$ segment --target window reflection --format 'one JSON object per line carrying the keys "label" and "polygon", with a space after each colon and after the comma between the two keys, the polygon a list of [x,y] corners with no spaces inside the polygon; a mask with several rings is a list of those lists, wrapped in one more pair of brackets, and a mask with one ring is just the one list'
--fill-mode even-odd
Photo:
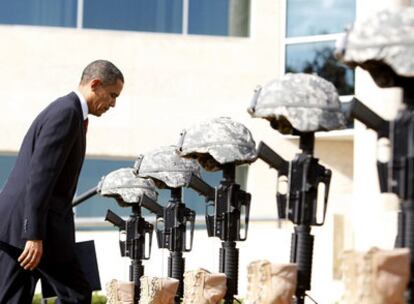
{"label": "window reflection", "polygon": [[355,16],[355,0],[287,0],[287,37],[291,37],[329,34],[343,32],[346,27],[354,22]]}
{"label": "window reflection", "polygon": [[0,24],[11,24],[30,25],[51,26],[72,27],[76,27],[77,5],[77,0],[44,0],[40,1],[28,0],[15,0],[13,1],[0,1]]}
{"label": "window reflection", "polygon": [[180,33],[182,30],[182,0],[125,0],[121,1],[105,0],[84,0],[84,8],[83,27],[88,28],[115,29],[122,30],[131,30],[157,32],[174,33]]}
{"label": "window reflection", "polygon": [[248,36],[249,30],[249,22],[250,0],[239,0],[235,1],[227,0],[189,0],[189,10],[188,33],[193,34],[215,35],[228,36]]}
{"label": "window reflection", "polygon": [[13,155],[0,155],[0,191],[1,191],[5,184],[9,175],[14,167],[15,161],[17,157]]}
{"label": "window reflection", "polygon": [[286,72],[293,72],[314,73],[333,83],[337,89],[340,95],[349,95],[354,93],[354,71],[341,63],[334,57],[334,42],[318,42],[315,43],[291,44],[286,46],[286,64],[285,68]]}

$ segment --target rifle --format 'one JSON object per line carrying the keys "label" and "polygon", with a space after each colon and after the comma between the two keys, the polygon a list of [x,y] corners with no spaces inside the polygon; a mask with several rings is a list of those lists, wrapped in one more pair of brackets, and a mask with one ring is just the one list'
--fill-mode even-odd
{"label": "rifle", "polygon": [[[154,226],[144,219],[141,214],[141,207],[144,207],[159,216],[162,207],[146,195],[143,194],[139,203],[130,204],[133,212],[127,221],[124,220],[120,217],[110,210],[108,210],[105,219],[111,223],[119,229],[121,233],[125,233],[125,240],[120,240],[121,256],[125,256],[131,259],[130,269],[129,273],[130,277],[129,279],[134,282],[135,288],[135,303],[138,303],[140,298],[140,279],[144,274],[144,267],[142,264],[142,260],[147,260],[150,258],[152,243],[152,237]],[[145,245],[148,239],[148,247]]]}
{"label": "rifle", "polygon": [[[132,208],[132,213],[126,221],[111,210],[107,210],[105,220],[109,222],[118,228],[121,234],[125,234],[125,240],[119,240],[120,250],[122,257],[129,257],[131,260],[129,271],[129,277],[130,281],[134,282],[134,288],[135,292],[134,303],[138,303],[140,298],[140,279],[144,272],[144,267],[141,260],[147,260],[150,258],[152,243],[152,237],[154,226],[145,220],[141,214],[141,206],[146,208],[158,216],[162,215],[162,207],[154,201],[144,194],[141,198],[139,202],[130,204],[123,202],[122,206],[128,206]],[[93,187],[74,199],[72,206],[76,206],[98,193],[98,187]],[[116,200],[122,200],[118,196]],[[148,240],[148,246],[146,245]]]}
{"label": "rifle", "polygon": [[185,265],[185,260],[183,257],[183,252],[189,252],[192,248],[195,222],[195,212],[184,205],[181,200],[182,194],[182,187],[177,188],[170,188],[171,193],[171,197],[166,207],[162,207],[162,213],[160,208],[152,208],[153,211],[156,211],[158,218],[156,222],[156,228],[158,247],[167,249],[170,251],[170,255],[168,259],[168,276],[179,280],[179,285],[175,299],[175,303],[181,303],[184,291],[183,280]]}
{"label": "rifle", "polygon": [[[394,126],[388,121],[386,121],[356,98],[354,97],[349,104],[348,109],[344,112],[345,116],[348,120],[352,119],[356,119],[360,121],[370,129],[374,130],[377,134],[377,139],[384,138],[390,139],[390,129]],[[388,163],[377,160],[377,168],[380,186],[380,190],[382,193],[387,192],[394,192],[393,190],[389,191],[391,185],[388,181],[389,176]]]}
{"label": "rifle", "polygon": [[[226,304],[233,303],[234,295],[238,294],[238,276],[239,250],[236,246],[236,241],[244,241],[247,237],[251,195],[240,188],[240,185],[236,184],[235,179],[235,163],[228,163],[223,165],[223,178],[220,183],[215,192],[215,201],[207,203],[206,210],[206,214],[207,232],[210,237],[214,236],[222,239],[222,247],[220,248],[219,263],[219,271],[226,274],[227,280],[227,291],[224,299]],[[241,230],[244,222],[244,235],[241,235]],[[211,198],[212,190],[209,197]]]}
{"label": "rifle", "polygon": [[[295,295],[297,304],[303,304],[306,295],[306,291],[311,289],[311,281],[314,237],[311,233],[311,226],[320,226],[324,224],[326,214],[330,183],[331,175],[331,170],[327,169],[318,163],[318,159],[313,157],[314,143],[314,132],[304,133],[296,131],[295,135],[300,135],[300,148],[303,153],[296,154],[294,158],[290,163],[286,161],[263,142],[259,143],[258,152],[258,157],[278,171],[278,179],[287,176],[288,182],[288,188],[287,193],[280,193],[279,188],[277,192],[277,202],[279,218],[289,219],[295,226],[291,241],[291,247],[290,262],[298,264],[298,281]],[[318,189],[320,184],[325,185],[325,190],[323,202],[322,219],[318,220]]]}
{"label": "rifle", "polygon": [[[401,83],[404,89],[404,102],[406,107],[398,112],[397,117],[391,121],[384,120],[354,97],[351,103],[351,110],[347,113],[349,118],[353,118],[357,119],[377,133],[377,139],[384,138],[389,140],[392,158],[387,160],[381,161],[377,160],[377,167],[381,192],[387,192],[396,194],[400,200],[400,210],[398,214],[398,231],[395,244],[397,248],[405,247],[409,248],[411,252],[414,252],[414,162],[414,104],[412,84]],[[411,304],[414,303],[414,276],[412,275],[414,270],[414,258],[412,254],[411,259],[411,273],[406,295],[406,302]]]}

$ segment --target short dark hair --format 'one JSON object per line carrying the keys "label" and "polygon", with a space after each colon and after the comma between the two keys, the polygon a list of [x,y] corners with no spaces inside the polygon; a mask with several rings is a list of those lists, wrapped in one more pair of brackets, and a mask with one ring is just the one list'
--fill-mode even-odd
{"label": "short dark hair", "polygon": [[112,63],[106,60],[96,60],[87,65],[82,74],[80,84],[85,84],[93,79],[100,79],[104,85],[111,85],[116,83],[119,78],[124,84],[124,78],[122,72]]}

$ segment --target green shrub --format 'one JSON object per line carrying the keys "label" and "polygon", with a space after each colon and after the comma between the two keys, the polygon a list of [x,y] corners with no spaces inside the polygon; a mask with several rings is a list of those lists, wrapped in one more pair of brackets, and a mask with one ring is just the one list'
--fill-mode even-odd
{"label": "green shrub", "polygon": [[35,295],[34,295],[32,303],[35,304],[40,304],[41,302],[41,296],[37,294]]}

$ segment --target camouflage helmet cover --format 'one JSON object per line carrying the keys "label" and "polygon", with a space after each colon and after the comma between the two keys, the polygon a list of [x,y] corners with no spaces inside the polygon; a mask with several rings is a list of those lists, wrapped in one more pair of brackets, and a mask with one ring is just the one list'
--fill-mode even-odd
{"label": "camouflage helmet cover", "polygon": [[395,85],[395,74],[399,76],[409,78],[414,77],[414,7],[404,7],[394,6],[383,10],[382,10],[364,20],[355,23],[338,45],[336,52],[337,57],[346,63],[351,66],[360,66],[369,71],[377,84],[381,87],[390,87]]}
{"label": "camouflage helmet cover", "polygon": [[111,172],[108,175],[104,176],[98,185],[98,191],[102,196],[113,197],[120,197],[124,203],[129,204],[140,203],[141,199],[144,194],[153,200],[157,201],[158,194],[156,190],[154,182],[152,180],[138,177],[134,172],[135,172],[133,168],[122,168]]}
{"label": "camouflage helmet cover", "polygon": [[227,117],[221,117],[205,121],[184,130],[181,135],[178,145],[178,151],[180,155],[187,157],[196,158],[199,162],[206,170],[211,171],[221,170],[223,164],[230,163],[234,163],[237,165],[246,163],[250,163],[256,160],[257,154],[254,141],[251,132],[243,125]]}
{"label": "camouflage helmet cover", "polygon": [[248,110],[251,116],[264,118],[270,121],[272,126],[284,134],[291,134],[295,129],[302,132],[308,132],[325,131],[343,128],[345,123],[345,119],[341,111],[341,105],[338,94],[333,84],[318,76],[309,74],[299,73],[294,74],[289,73],[278,79],[273,80],[262,88],[256,90],[251,106]]}
{"label": "camouflage helmet cover", "polygon": [[198,177],[201,177],[200,172],[200,165],[195,160],[182,158],[176,153],[177,146],[164,146],[149,152],[143,155],[139,155],[134,166],[138,175],[143,177],[152,178],[156,184],[158,188],[164,188],[168,187],[172,188],[185,187],[189,185],[192,174],[194,174]]}

